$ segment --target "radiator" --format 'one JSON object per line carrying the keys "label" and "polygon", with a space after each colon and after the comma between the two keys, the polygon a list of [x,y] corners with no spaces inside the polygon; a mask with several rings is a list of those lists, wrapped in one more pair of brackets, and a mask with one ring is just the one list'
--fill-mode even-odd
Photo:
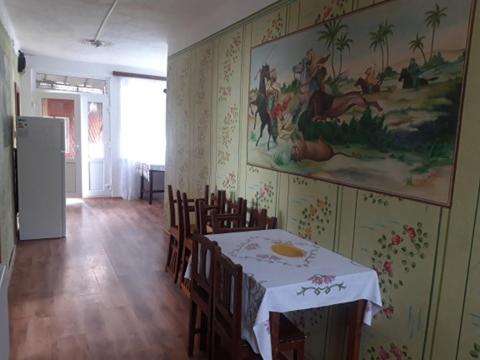
{"label": "radiator", "polygon": [[9,331],[8,308],[8,299],[7,295],[8,291],[8,272],[6,266],[0,264],[0,360],[9,360]]}

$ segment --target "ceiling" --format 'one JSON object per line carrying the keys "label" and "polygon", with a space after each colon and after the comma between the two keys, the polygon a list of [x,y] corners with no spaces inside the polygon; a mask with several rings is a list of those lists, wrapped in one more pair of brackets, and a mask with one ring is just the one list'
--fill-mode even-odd
{"label": "ceiling", "polygon": [[82,39],[93,39],[99,27],[114,0],[0,0],[4,1],[12,22],[21,49],[28,54],[49,56],[73,60],[126,66],[152,70],[156,73],[166,74],[167,55],[174,53],[271,4],[274,0],[120,0],[103,30],[100,39],[112,44],[106,47],[97,48],[82,43]]}

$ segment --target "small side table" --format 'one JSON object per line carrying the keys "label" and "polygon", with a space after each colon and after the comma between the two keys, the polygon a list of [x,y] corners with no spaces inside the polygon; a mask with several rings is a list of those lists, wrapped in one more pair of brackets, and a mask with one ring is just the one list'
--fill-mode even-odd
{"label": "small side table", "polygon": [[[156,165],[152,165],[142,164],[141,172],[140,187],[140,199],[144,199],[144,193],[148,193],[149,199],[149,203],[151,206],[154,193],[164,193],[164,188],[160,189],[153,189],[154,174],[158,174],[165,173],[165,169],[164,166]],[[146,179],[149,183],[149,190],[145,190],[144,183]]]}

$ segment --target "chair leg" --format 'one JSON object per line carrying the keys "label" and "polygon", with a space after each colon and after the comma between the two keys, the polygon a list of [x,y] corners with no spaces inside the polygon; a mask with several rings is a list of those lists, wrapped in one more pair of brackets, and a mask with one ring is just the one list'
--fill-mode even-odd
{"label": "chair leg", "polygon": [[185,282],[185,276],[191,251],[186,247],[184,247],[182,253],[180,268],[179,275],[180,275],[180,279],[179,284],[182,285],[186,285]]}
{"label": "chair leg", "polygon": [[208,355],[208,359],[210,360],[214,360],[216,356],[216,352],[218,345],[217,346],[218,340],[212,325],[211,339],[210,348]]}
{"label": "chair leg", "polygon": [[207,317],[202,311],[201,315],[200,326],[200,350],[205,351],[208,349],[208,324]]}
{"label": "chair leg", "polygon": [[298,347],[298,348],[294,350],[293,359],[296,360],[304,360],[304,346]]}
{"label": "chair leg", "polygon": [[176,258],[175,269],[175,273],[174,271],[175,276],[174,278],[176,284],[179,279],[179,277],[182,266],[183,252],[183,241],[180,241],[176,244],[178,244]]}
{"label": "chair leg", "polygon": [[173,236],[170,235],[168,250],[167,258],[165,266],[165,272],[167,272],[168,271],[170,267],[170,263],[172,259],[172,254],[173,250],[174,240]]}
{"label": "chair leg", "polygon": [[194,351],[195,334],[196,330],[197,307],[197,305],[192,301],[191,301],[190,308],[189,328],[188,329],[188,347],[187,351],[189,356],[192,356]]}

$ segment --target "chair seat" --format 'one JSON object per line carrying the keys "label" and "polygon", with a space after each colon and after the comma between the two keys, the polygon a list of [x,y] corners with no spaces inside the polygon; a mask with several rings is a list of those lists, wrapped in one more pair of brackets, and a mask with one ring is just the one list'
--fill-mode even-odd
{"label": "chair seat", "polygon": [[288,318],[281,314],[280,318],[279,339],[279,343],[282,344],[290,342],[301,341],[305,341],[305,334],[296,327]]}

